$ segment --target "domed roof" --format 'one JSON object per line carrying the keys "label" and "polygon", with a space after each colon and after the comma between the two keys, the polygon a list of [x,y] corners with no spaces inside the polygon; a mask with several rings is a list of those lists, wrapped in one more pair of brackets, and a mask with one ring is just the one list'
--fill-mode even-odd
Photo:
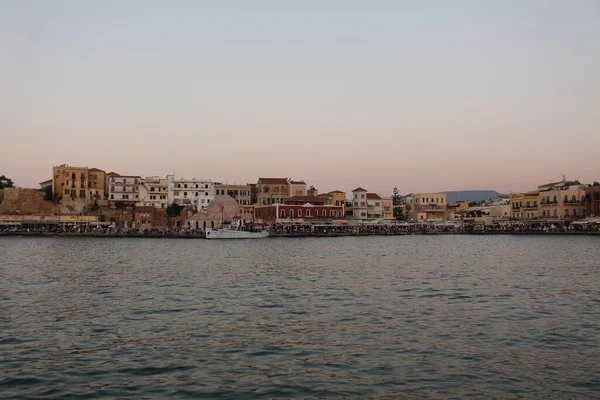
{"label": "domed roof", "polygon": [[240,208],[236,201],[232,197],[224,195],[217,195],[209,204],[206,210],[195,215],[190,218],[192,220],[217,220],[222,218],[225,220],[230,220],[235,216],[240,214]]}

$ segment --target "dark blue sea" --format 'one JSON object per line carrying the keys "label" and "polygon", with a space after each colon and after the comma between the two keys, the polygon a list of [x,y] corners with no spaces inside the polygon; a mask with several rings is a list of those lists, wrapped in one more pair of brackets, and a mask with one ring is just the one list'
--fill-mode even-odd
{"label": "dark blue sea", "polygon": [[220,241],[164,239],[52,238],[0,237],[0,399],[91,399],[96,398],[321,399],[600,399],[600,238],[556,236],[456,236],[341,237],[337,238],[273,238],[250,241]]}

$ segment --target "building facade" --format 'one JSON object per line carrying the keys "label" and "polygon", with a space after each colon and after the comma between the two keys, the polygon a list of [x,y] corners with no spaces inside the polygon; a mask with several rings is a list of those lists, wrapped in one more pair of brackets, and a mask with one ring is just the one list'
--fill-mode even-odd
{"label": "building facade", "polygon": [[87,167],[78,167],[70,166],[66,164],[61,165],[53,168],[52,190],[55,198],[59,200],[66,197],[74,200],[77,199],[82,200],[87,202],[89,199],[88,182],[89,184],[89,175]]}
{"label": "building facade", "polygon": [[111,176],[109,179],[109,202],[114,202],[135,203],[140,201],[140,190],[141,176],[130,176],[120,175],[118,176]]}
{"label": "building facade", "polygon": [[163,209],[167,208],[168,204],[168,183],[167,179],[156,176],[142,178],[139,187],[139,201],[135,206],[146,207],[151,207]]}
{"label": "building facade", "polygon": [[416,193],[411,196],[406,197],[407,207],[408,219],[423,222],[432,222],[443,221],[447,219],[447,198],[446,194],[436,193]]}
{"label": "building facade", "polygon": [[89,197],[91,201],[97,201],[106,199],[108,195],[105,185],[106,181],[106,172],[100,169],[96,168],[90,168],[88,171],[89,178],[88,183]]}
{"label": "building facade", "polygon": [[214,198],[215,196],[215,190],[214,183],[209,180],[202,180],[182,178],[177,178],[172,175],[167,175],[168,187],[168,203],[170,204],[174,203],[180,205],[187,205],[199,210],[207,207]]}
{"label": "building facade", "polygon": [[538,214],[541,218],[548,219],[553,219],[574,220],[583,218],[586,209],[585,200],[585,186],[576,181],[562,181],[562,182],[540,186],[539,195],[538,194],[539,209]]}
{"label": "building facade", "polygon": [[289,181],[285,178],[259,178],[257,185],[257,205],[283,204],[290,196],[290,186]]}
{"label": "building facade", "polygon": [[232,197],[240,205],[249,205],[253,204],[251,197],[251,187],[249,184],[243,185],[215,183],[215,195],[226,195]]}
{"label": "building facade", "polygon": [[303,204],[277,204],[255,207],[255,217],[266,223],[286,222],[294,220],[320,220],[343,219],[343,207],[320,204],[314,204],[307,203]]}
{"label": "building facade", "polygon": [[528,191],[530,192],[510,193],[509,199],[510,211],[510,218],[516,220],[526,220],[537,219],[539,215],[538,210],[538,203],[539,191]]}
{"label": "building facade", "polygon": [[585,198],[586,216],[593,216],[595,217],[600,216],[600,183],[595,182],[592,186],[587,187],[585,190]]}
{"label": "building facade", "polygon": [[290,196],[307,196],[307,186],[305,182],[303,181],[296,181],[290,180]]}
{"label": "building facade", "polygon": [[347,200],[346,199],[346,193],[342,191],[336,190],[326,193],[331,196],[332,200],[332,205],[339,206],[345,206]]}
{"label": "building facade", "polygon": [[394,220],[394,214],[393,210],[394,208],[393,203],[393,199],[391,198],[382,198],[382,218],[385,220]]}

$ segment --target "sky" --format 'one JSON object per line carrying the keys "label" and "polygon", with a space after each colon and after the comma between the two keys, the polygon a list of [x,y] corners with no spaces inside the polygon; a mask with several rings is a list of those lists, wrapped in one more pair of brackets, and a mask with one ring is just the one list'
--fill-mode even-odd
{"label": "sky", "polygon": [[337,189],[349,191],[358,186],[388,196],[396,186],[401,193],[492,188],[501,192],[527,190],[565,177],[585,182],[600,181],[600,4],[597,0],[417,1],[256,1],[0,0],[0,173],[12,178],[20,187],[34,187],[51,176],[52,167],[64,163],[144,176],[172,174],[224,182],[255,182],[260,177],[289,177],[315,186],[321,192]]}

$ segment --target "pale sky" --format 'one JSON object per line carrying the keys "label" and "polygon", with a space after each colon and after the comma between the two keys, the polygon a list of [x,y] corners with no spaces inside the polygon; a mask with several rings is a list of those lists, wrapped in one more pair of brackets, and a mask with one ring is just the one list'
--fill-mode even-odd
{"label": "pale sky", "polygon": [[169,174],[228,182],[255,182],[259,176],[301,179],[323,191],[338,189],[348,191],[359,185],[388,196],[395,185],[403,192],[492,189],[503,192],[525,190],[562,177],[590,182],[600,178],[600,2],[596,0],[430,1],[160,1],[0,0],[0,171],[25,188],[50,178],[52,166],[64,163],[144,176]]}

